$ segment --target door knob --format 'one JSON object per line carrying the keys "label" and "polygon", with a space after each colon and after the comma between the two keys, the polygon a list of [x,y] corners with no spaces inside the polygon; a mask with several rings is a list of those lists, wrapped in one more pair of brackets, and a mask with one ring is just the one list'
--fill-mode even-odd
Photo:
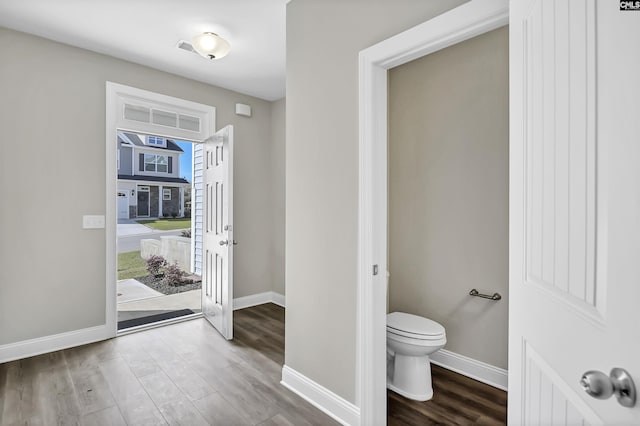
{"label": "door knob", "polygon": [[228,245],[229,243],[229,241],[227,240],[221,240],[219,243],[220,246]]}
{"label": "door knob", "polygon": [[586,371],[580,380],[580,384],[588,395],[598,399],[609,399],[614,393],[619,404],[626,407],[634,407],[636,400],[636,392],[635,385],[630,374],[625,370],[621,368],[613,368],[608,376],[602,372],[594,370]]}

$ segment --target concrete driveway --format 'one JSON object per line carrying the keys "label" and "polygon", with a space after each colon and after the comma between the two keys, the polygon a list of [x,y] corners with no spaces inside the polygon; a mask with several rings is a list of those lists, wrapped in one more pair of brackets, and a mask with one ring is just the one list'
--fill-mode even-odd
{"label": "concrete driveway", "polygon": [[117,237],[123,237],[137,235],[149,234],[154,232],[154,230],[148,227],[138,223],[134,220],[128,219],[119,219],[117,226]]}

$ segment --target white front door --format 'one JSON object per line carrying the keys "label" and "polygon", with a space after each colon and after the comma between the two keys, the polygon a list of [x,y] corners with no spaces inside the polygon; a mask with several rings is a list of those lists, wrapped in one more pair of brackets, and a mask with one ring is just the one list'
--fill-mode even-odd
{"label": "white front door", "polygon": [[583,373],[596,369],[608,376],[612,368],[625,368],[640,385],[640,322],[637,309],[640,298],[640,124],[640,12],[621,11],[619,1],[572,0],[510,0],[510,168],[510,305],[509,424],[571,425],[575,424],[640,425],[640,406],[630,408],[620,405],[615,395],[605,400],[589,397],[580,383]]}
{"label": "white front door", "polygon": [[129,200],[127,191],[118,191],[117,196],[118,201],[117,205],[118,207],[118,211],[117,215],[118,219],[129,219]]}
{"label": "white front door", "polygon": [[204,168],[203,172],[204,202],[204,238],[203,251],[204,255],[202,304],[203,314],[220,333],[227,339],[233,339],[233,175],[233,126],[226,126],[204,142]]}

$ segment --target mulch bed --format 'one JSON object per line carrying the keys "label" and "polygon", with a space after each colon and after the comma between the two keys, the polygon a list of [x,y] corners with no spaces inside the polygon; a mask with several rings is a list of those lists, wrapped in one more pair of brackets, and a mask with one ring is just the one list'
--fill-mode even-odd
{"label": "mulch bed", "polygon": [[157,277],[150,275],[134,278],[138,281],[157,291],[166,295],[171,294],[175,294],[193,290],[198,290],[202,288],[201,278],[197,276],[192,275],[185,277],[186,281],[182,284],[177,286],[173,286],[162,283],[162,276]]}

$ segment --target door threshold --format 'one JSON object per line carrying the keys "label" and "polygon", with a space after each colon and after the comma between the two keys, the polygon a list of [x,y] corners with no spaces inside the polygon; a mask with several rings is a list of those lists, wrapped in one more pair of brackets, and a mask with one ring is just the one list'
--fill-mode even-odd
{"label": "door threshold", "polygon": [[202,312],[200,312],[179,317],[160,321],[133,327],[117,331],[116,336],[117,337],[123,336],[129,334],[147,330],[160,327],[182,322],[196,319],[203,318]]}

